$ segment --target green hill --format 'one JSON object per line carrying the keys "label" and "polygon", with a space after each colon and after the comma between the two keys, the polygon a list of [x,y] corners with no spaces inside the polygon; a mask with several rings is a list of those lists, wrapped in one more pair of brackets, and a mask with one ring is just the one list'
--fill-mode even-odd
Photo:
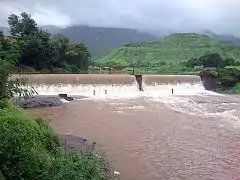
{"label": "green hill", "polygon": [[191,33],[178,33],[176,34],[172,34],[153,42],[149,43],[129,44],[122,47],[110,53],[103,57],[96,60],[96,64],[107,65],[130,65],[132,64],[146,66],[161,66],[166,64],[170,64],[170,66],[174,66],[178,64],[191,58],[197,58],[208,53],[218,53],[224,58],[232,58],[236,60],[236,61],[240,61],[240,46],[237,45],[231,42],[224,41],[220,41],[212,37],[206,35]]}

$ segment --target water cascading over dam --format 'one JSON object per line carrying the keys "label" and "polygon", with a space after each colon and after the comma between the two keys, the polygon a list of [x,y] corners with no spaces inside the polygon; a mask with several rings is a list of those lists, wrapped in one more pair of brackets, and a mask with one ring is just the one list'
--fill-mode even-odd
{"label": "water cascading over dam", "polygon": [[55,95],[63,93],[66,93],[70,95],[74,95],[79,96],[77,95],[92,96],[97,96],[99,97],[109,95],[116,96],[121,94],[127,97],[129,95],[136,94],[138,91],[135,79],[135,77],[130,75],[109,75],[105,74],[101,75],[93,74],[38,74],[34,74],[30,75],[23,75],[22,77],[27,79],[29,84],[33,86],[39,95]]}
{"label": "water cascading over dam", "polygon": [[201,93],[205,93],[207,92],[205,89],[199,76],[189,75],[144,75],[143,78],[143,84],[144,90],[148,93],[156,95],[168,95],[174,93],[172,94],[179,95],[192,95]]}
{"label": "water cascading over dam", "polygon": [[70,95],[82,95],[90,97],[94,96],[97,97],[104,97],[108,96],[121,97],[133,97],[147,95],[159,96],[166,95],[171,95],[173,90],[173,94],[178,95],[192,95],[200,93],[206,93],[199,76],[175,75],[135,75],[137,76],[129,75],[117,75],[101,74],[103,75],[95,74],[34,74],[32,75],[23,75],[23,78],[26,78],[30,84],[34,86],[36,91],[41,95],[56,95],[62,93],[66,93]]}

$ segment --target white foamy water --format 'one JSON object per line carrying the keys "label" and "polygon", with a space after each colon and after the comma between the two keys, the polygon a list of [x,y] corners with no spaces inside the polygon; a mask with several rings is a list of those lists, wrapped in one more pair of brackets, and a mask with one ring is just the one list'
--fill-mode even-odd
{"label": "white foamy water", "polygon": [[[161,96],[149,97],[148,100],[153,102],[157,102],[164,103],[165,106],[170,109],[183,113],[190,115],[202,117],[205,117],[214,118],[232,123],[234,127],[240,128],[240,121],[239,123],[240,117],[240,111],[239,106],[240,102],[239,98],[238,100],[235,100],[239,102],[235,103],[231,103],[231,101],[235,101],[233,100],[229,99],[229,102],[225,103],[223,98],[223,100],[221,100],[217,98],[225,97],[226,96],[215,93],[212,94],[208,92],[203,93],[205,94],[201,94],[201,93],[189,96]],[[216,101],[216,97],[218,100],[219,101]]]}
{"label": "white foamy water", "polygon": [[[173,95],[210,95],[218,95],[217,93],[205,90],[201,82],[197,83],[193,83],[195,84],[188,83],[174,84],[160,84],[162,85],[155,84],[154,86],[144,85],[144,90],[147,96],[152,97],[159,97]],[[173,90],[173,94],[172,93]]]}
{"label": "white foamy water", "polygon": [[[157,84],[153,86],[143,84],[143,92],[139,91],[138,87],[137,87],[136,83],[128,85],[95,85],[87,84],[82,85],[60,84],[56,85],[52,84],[52,85],[47,84],[37,85],[34,86],[35,90],[37,91],[39,95],[55,95],[63,93],[66,93],[71,96],[83,96],[99,98],[124,98],[147,97],[160,97],[176,95],[178,96],[181,95],[220,95],[220,94],[213,92],[205,90],[202,83],[198,83],[192,84],[188,83],[178,84],[165,84],[159,85]],[[173,94],[171,93],[173,89]]]}
{"label": "white foamy water", "polygon": [[62,93],[66,93],[70,96],[83,96],[99,98],[132,98],[141,96],[142,92],[140,92],[135,84],[131,85],[89,85],[91,84],[83,85],[75,85],[67,84],[69,85],[64,84],[54,85],[47,85],[44,84],[35,86],[34,87],[36,91],[39,95],[57,95]]}

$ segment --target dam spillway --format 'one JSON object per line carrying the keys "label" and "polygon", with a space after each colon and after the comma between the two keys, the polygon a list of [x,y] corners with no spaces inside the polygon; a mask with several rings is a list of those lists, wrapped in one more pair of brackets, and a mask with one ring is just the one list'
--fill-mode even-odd
{"label": "dam spillway", "polygon": [[[152,94],[153,96],[162,95],[167,95],[172,94],[172,89],[174,89],[174,93],[180,95],[186,94],[206,93],[206,92],[199,76],[177,75],[117,75],[101,74],[103,75],[95,74],[33,74],[29,75],[22,75],[21,77],[28,79],[28,83],[32,85],[40,95],[56,95],[62,93],[66,93],[70,95],[74,95],[95,96],[103,97],[107,94],[108,96],[121,97],[135,97],[142,96],[145,94]],[[139,92],[139,90],[143,90],[143,92]]]}

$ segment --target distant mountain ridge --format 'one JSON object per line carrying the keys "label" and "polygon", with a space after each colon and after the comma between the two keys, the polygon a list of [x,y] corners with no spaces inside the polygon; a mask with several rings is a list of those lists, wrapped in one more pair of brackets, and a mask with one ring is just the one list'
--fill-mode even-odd
{"label": "distant mountain ridge", "polygon": [[65,28],[61,29],[61,34],[65,35],[67,37],[72,41],[77,42],[83,42],[86,44],[93,56],[101,56],[119,47],[129,43],[143,42],[147,42],[156,40],[158,37],[152,34],[146,32],[142,32],[134,29],[120,28],[110,28],[100,27],[80,26],[73,26]]}
{"label": "distant mountain ridge", "polygon": [[[130,44],[134,43],[155,41],[161,37],[165,36],[170,33],[163,31],[159,30],[157,31],[145,32],[134,29],[122,28],[117,28],[97,27],[81,25],[70,26],[65,28],[52,25],[48,25],[46,26],[42,26],[42,28],[47,30],[53,34],[62,34],[69,38],[72,42],[82,42],[86,44],[93,57],[100,57],[126,44]],[[220,41],[228,41],[240,45],[240,38],[234,36],[229,34],[217,34],[209,30],[203,30],[198,33],[208,35]],[[0,28],[4,33],[5,35],[9,35],[7,27],[0,27]]]}

